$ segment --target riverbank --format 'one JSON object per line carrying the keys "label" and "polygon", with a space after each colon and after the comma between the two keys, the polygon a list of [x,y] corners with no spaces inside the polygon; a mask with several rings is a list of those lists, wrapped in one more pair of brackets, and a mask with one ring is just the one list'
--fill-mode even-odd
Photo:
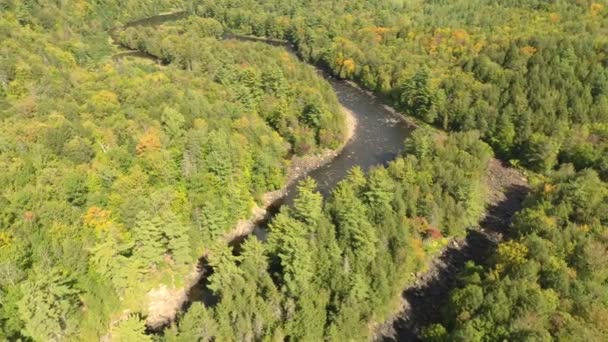
{"label": "riverbank", "polygon": [[[530,188],[527,177],[519,170],[498,159],[494,158],[489,161],[486,177],[487,194],[486,210],[477,227],[472,227],[465,238],[452,238],[440,252],[429,259],[427,266],[416,274],[412,274],[404,284],[399,296],[392,303],[392,314],[370,322],[368,327],[373,340],[380,341],[418,341],[421,328],[432,323],[437,322],[441,307],[446,304],[449,294],[456,284],[456,277],[464,268],[467,261],[472,261],[478,264],[486,262],[496,246],[504,239],[514,214],[522,208],[523,202]],[[347,80],[344,82],[363,92],[376,101],[387,111],[413,128],[427,127],[439,134],[447,136],[448,132],[406,115],[388,104],[388,100],[382,96],[361,87],[355,82]]]}
{"label": "riverbank", "polygon": [[[300,157],[296,156],[292,158],[288,172],[287,181],[281,189],[263,194],[260,204],[255,205],[249,218],[239,220],[234,229],[223,235],[223,239],[227,244],[252,234],[256,226],[269,219],[269,209],[286,194],[287,189],[311,172],[327,164],[339,155],[347,144],[354,138],[358,122],[356,117],[351,110],[343,106],[342,109],[345,115],[345,134],[342,145],[333,151],[328,149],[314,155]],[[176,317],[188,301],[188,293],[201,282],[206,270],[197,263],[193,269],[185,278],[185,286],[178,288],[173,288],[163,285],[149,291],[146,296],[148,300],[148,314],[146,320],[146,324],[150,329],[155,330],[167,325],[174,321]],[[205,252],[200,258],[207,258],[209,252]]]}
{"label": "riverbank", "polygon": [[291,160],[286,183],[281,189],[274,191],[265,193],[261,199],[261,203],[253,208],[252,215],[249,219],[239,221],[234,229],[223,238],[229,242],[246,236],[252,233],[255,228],[263,221],[268,218],[268,211],[276,202],[286,195],[287,189],[306,176],[312,171],[317,169],[329,163],[341,153],[346,145],[355,137],[356,128],[358,123],[357,119],[353,112],[342,105],[342,109],[345,115],[345,135],[342,143],[337,149],[331,150],[327,149],[314,155],[306,156],[294,156]]}
{"label": "riverbank", "polygon": [[[447,302],[450,291],[454,288],[457,274],[462,270],[468,260],[479,264],[485,262],[496,246],[503,240],[514,214],[522,208],[523,202],[530,188],[527,177],[519,170],[498,159],[494,158],[489,161],[486,177],[487,195],[486,210],[477,227],[472,227],[465,238],[452,238],[440,252],[428,260],[428,264],[422,271],[411,275],[410,279],[403,284],[404,289],[392,304],[392,313],[387,317],[369,322],[369,330],[374,341],[418,341],[421,328],[438,320],[439,310]],[[390,106],[386,98],[363,88],[353,81],[346,80],[345,83],[365,93],[376,101],[380,102],[384,109],[413,128],[428,127],[438,134],[447,135],[445,131],[407,115]]]}
{"label": "riverbank", "polygon": [[415,280],[403,290],[394,314],[385,321],[371,325],[375,341],[418,341],[420,332],[423,327],[439,321],[440,317],[440,308],[448,302],[450,292],[455,288],[457,281],[457,275],[464,269],[466,262],[472,261],[478,264],[485,263],[496,247],[508,233],[508,228],[515,213],[521,210],[525,198],[530,188],[526,177],[518,170],[512,167],[508,167],[504,162],[494,158],[489,163],[486,178],[486,183],[488,190],[486,206],[486,212],[479,222],[479,226],[471,229],[465,238],[452,239],[440,254],[431,260],[425,271],[415,275]]}

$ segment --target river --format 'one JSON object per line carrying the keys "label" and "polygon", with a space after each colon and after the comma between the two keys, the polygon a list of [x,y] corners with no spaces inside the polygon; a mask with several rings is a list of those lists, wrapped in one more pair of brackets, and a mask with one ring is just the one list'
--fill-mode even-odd
{"label": "river", "polygon": [[[417,336],[421,327],[439,320],[440,307],[446,303],[450,290],[456,286],[455,276],[462,270],[467,260],[483,263],[491,254],[514,214],[519,209],[527,191],[527,182],[519,172],[494,159],[490,166],[488,175],[490,191],[496,200],[490,201],[486,218],[480,222],[480,230],[471,230],[466,239],[454,243],[435,261],[429,272],[419,277],[417,282],[403,291],[403,299],[410,304],[408,308],[386,323],[384,331],[378,331],[377,339],[404,341],[418,340]],[[404,141],[414,128],[400,116],[392,111],[372,95],[343,80],[339,80],[320,70],[320,74],[331,84],[341,104],[352,113],[357,122],[356,129],[352,138],[335,158],[328,163],[308,173],[318,184],[318,190],[326,197],[339,181],[343,179],[351,168],[359,167],[366,171],[377,165],[385,165],[397,157],[403,149]],[[207,276],[203,276],[197,285],[190,289],[187,302],[202,301],[209,305],[213,305],[215,300],[206,287]],[[184,12],[156,16],[128,23],[125,27],[138,26],[151,26],[186,17]],[[286,188],[285,196],[277,201],[269,211],[276,214],[281,205],[290,205],[297,194],[297,181]],[[226,35],[224,39],[235,39],[247,41],[260,41],[285,48],[294,54],[291,45],[278,41],[267,41],[263,39]],[[154,59],[153,56],[137,51],[123,49],[122,53],[115,55],[118,59],[130,56]],[[254,230],[255,235],[263,239],[265,235],[265,224]],[[117,31],[112,30],[113,37]]]}
{"label": "river", "polygon": [[[267,222],[279,211],[281,206],[292,204],[297,194],[298,180],[307,177],[313,178],[318,184],[317,190],[326,197],[338,182],[342,180],[353,167],[359,167],[365,171],[377,165],[386,165],[400,154],[404,146],[404,141],[413,128],[402,119],[396,116],[374,97],[368,93],[342,80],[338,80],[320,71],[332,86],[341,104],[350,111],[357,121],[357,125],[352,138],[334,159],[320,167],[300,177],[287,187],[284,196],[276,201],[268,208],[269,216],[253,230],[253,234],[262,240],[266,240],[267,228]],[[201,301],[208,305],[214,305],[216,300],[207,288],[209,275],[212,270],[207,267],[204,258],[199,267],[204,270],[205,276],[201,277],[200,281],[188,291],[188,300],[186,305],[196,301]],[[230,243],[237,248],[246,237],[239,237]]]}
{"label": "river", "polygon": [[[363,171],[367,171],[372,167],[379,165],[386,165],[400,154],[404,146],[404,141],[414,127],[389,109],[379,100],[369,93],[357,87],[346,81],[337,79],[324,71],[318,70],[319,74],[326,79],[333,88],[341,105],[352,115],[357,123],[353,136],[345,145],[337,156],[327,163],[318,168],[313,170],[297,179],[286,188],[284,196],[273,203],[269,209],[270,217],[279,210],[281,205],[291,205],[297,193],[298,180],[308,176],[313,178],[318,184],[318,191],[325,196],[329,194],[338,182],[343,179],[353,167],[360,167]],[[186,305],[195,301],[201,301],[211,305],[216,301],[206,288],[206,281],[210,271],[207,267],[206,273],[196,285],[188,291],[188,299]],[[140,26],[153,26],[186,17],[184,12],[177,12],[134,21],[127,24],[122,28]],[[255,38],[232,35],[225,35],[224,39],[234,39],[243,41],[274,45],[278,48],[284,48],[295,55],[294,51],[289,44],[279,41],[267,41]],[[128,57],[144,58],[155,60],[160,63],[155,57],[144,52],[131,50],[119,45],[121,52],[112,57],[116,60]],[[261,239],[265,239],[266,233],[266,223],[256,227],[254,234]],[[114,29],[110,32],[115,42],[118,29]],[[237,246],[242,237],[232,243]],[[206,268],[203,261],[201,268]]]}
{"label": "river", "polygon": [[[333,88],[342,106],[352,114],[357,124],[353,136],[334,159],[320,167],[297,179],[285,190],[285,196],[275,202],[273,211],[277,210],[277,206],[292,203],[297,193],[297,181],[307,176],[311,177],[318,183],[318,191],[327,196],[339,181],[343,179],[352,167],[359,167],[365,171],[376,165],[386,165],[395,158],[403,149],[404,141],[414,127],[385,106],[382,102],[372,95],[346,81],[337,79],[326,72],[318,70],[319,75],[325,78]],[[185,12],[177,12],[169,14],[160,15],[127,23],[123,28],[139,26],[155,26],[166,22],[184,18]],[[256,42],[273,45],[279,48],[283,48],[296,56],[294,49],[285,42],[267,40],[230,34],[226,34],[224,38],[248,42]],[[160,62],[157,58],[144,52],[128,49],[121,46],[122,52],[116,54],[114,58],[134,57],[150,59]],[[111,34],[115,37],[114,29]]]}
{"label": "river", "polygon": [[[324,195],[328,195],[338,182],[344,178],[352,167],[361,167],[365,172],[375,165],[385,165],[396,158],[403,148],[405,140],[413,128],[387,109],[376,99],[363,90],[359,89],[344,81],[323,74],[332,86],[341,104],[355,116],[357,124],[353,137],[333,160],[321,167],[311,171],[308,175],[318,183],[318,190]],[[284,203],[291,204],[296,194],[295,184],[288,188]]]}

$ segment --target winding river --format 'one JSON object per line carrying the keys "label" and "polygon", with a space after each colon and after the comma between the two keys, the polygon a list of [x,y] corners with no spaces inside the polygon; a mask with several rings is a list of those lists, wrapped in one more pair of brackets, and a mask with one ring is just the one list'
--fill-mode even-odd
{"label": "winding river", "polygon": [[[324,75],[332,86],[337,95],[340,102],[355,117],[357,124],[353,137],[333,160],[323,166],[312,171],[308,175],[318,182],[318,189],[323,195],[327,195],[339,181],[343,179],[351,168],[357,166],[366,171],[371,167],[378,165],[385,165],[396,158],[402,150],[405,138],[409,135],[413,128],[388,110],[384,105],[363,90],[359,89],[344,81]],[[284,202],[290,205],[296,193],[294,184],[288,188]]]}
{"label": "winding river", "polygon": [[[440,305],[446,301],[448,293],[455,285],[455,276],[463,267],[466,260],[473,260],[479,263],[484,261],[500,239],[513,214],[519,209],[527,188],[525,181],[517,171],[507,168],[499,160],[493,160],[490,167],[489,174],[503,175],[512,173],[511,177],[489,190],[501,196],[500,200],[488,206],[488,215],[480,224],[482,230],[470,232],[465,240],[455,243],[449,248],[435,261],[434,270],[419,278],[418,282],[403,292],[403,299],[412,305],[393,320],[385,324],[389,331],[379,331],[378,340],[384,332],[388,334],[384,339],[390,341],[407,341],[416,340],[420,327],[438,320]],[[357,166],[366,171],[377,165],[385,165],[396,158],[402,150],[405,138],[413,131],[414,127],[372,95],[343,80],[339,80],[320,70],[320,74],[330,83],[343,107],[352,113],[357,122],[354,135],[337,156],[329,162],[305,175],[313,178],[318,183],[318,189],[324,196],[328,195],[338,182],[344,178],[350,169]],[[160,25],[165,22],[183,18],[189,14],[185,12],[165,14],[130,22],[123,27]],[[185,306],[194,301],[202,301],[211,306],[215,301],[206,288],[206,277],[204,276],[188,293],[188,300]],[[286,188],[285,195],[274,203],[268,211],[275,214],[281,205],[291,205],[296,194],[297,180]],[[122,51],[114,56],[114,60],[129,57],[141,57],[156,60],[154,56],[120,47]],[[261,41],[274,45],[278,45],[294,53],[292,47],[285,43],[231,35],[226,35],[224,39],[235,39],[247,41]],[[253,232],[259,237],[264,237],[265,229],[263,225]],[[109,32],[115,38],[116,29]],[[521,179],[519,183],[511,180]]]}
{"label": "winding river", "polygon": [[[356,122],[356,127],[352,137],[345,145],[337,156],[327,163],[296,179],[285,189],[284,196],[275,201],[268,209],[269,215],[268,220],[279,210],[281,205],[291,205],[297,194],[298,181],[307,176],[312,177],[318,184],[318,191],[325,196],[329,194],[338,182],[344,178],[352,167],[360,167],[363,171],[367,171],[372,167],[379,165],[386,165],[400,154],[404,146],[404,141],[414,128],[401,117],[369,93],[346,81],[338,79],[321,70],[317,71],[331,84],[343,108],[350,112]],[[210,305],[216,301],[206,288],[208,277],[203,275],[198,283],[188,290],[188,298],[184,308],[194,301],[202,301]],[[122,28],[141,26],[153,26],[187,17],[187,12],[176,12],[133,21],[126,24]],[[151,59],[161,63],[157,58],[144,52],[129,49],[123,46],[117,45],[121,51],[112,57],[116,60],[130,57]],[[266,43],[285,49],[295,55],[293,48],[287,43],[276,41],[268,41],[252,38],[227,34],[223,39],[233,39],[243,41]],[[266,219],[262,224],[257,226],[253,233],[263,240],[266,234]],[[116,43],[116,34],[120,28],[115,28],[110,33]],[[211,271],[204,266],[204,258],[201,267],[206,275]],[[231,243],[237,245],[244,238],[241,237]]]}
{"label": "winding river", "polygon": [[[326,72],[318,70],[319,74],[323,76],[330,84],[335,92],[341,105],[350,112],[357,124],[353,136],[346,144],[337,156],[327,163],[298,178],[287,187],[284,196],[273,203],[272,211],[276,211],[280,205],[290,205],[297,194],[297,182],[308,175],[318,183],[318,191],[327,196],[339,181],[343,179],[352,167],[359,167],[365,171],[376,165],[386,165],[395,158],[402,151],[404,141],[414,127],[371,94],[346,81],[337,79]],[[139,26],[156,26],[163,23],[181,19],[187,16],[187,12],[176,12],[133,21],[126,24],[123,28]],[[263,39],[227,34],[223,38],[249,42],[258,42],[272,45],[285,49],[294,55],[296,54],[291,45],[285,42],[277,41],[268,41]],[[161,63],[157,58],[142,51],[129,49],[118,44],[121,52],[113,56],[116,60],[128,57],[144,58],[154,60]],[[116,29],[110,33],[115,38]]]}

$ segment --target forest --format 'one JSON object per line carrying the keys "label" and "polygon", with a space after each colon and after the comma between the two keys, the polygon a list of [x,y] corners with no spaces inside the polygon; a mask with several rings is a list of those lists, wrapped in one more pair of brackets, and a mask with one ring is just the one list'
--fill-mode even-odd
{"label": "forest", "polygon": [[[310,68],[283,51],[260,44],[237,44],[209,39],[196,54],[206,60],[205,68],[162,67],[145,60],[114,60],[102,50],[112,46],[85,46],[89,32],[64,32],[65,21],[53,23],[47,7],[25,9],[17,7],[0,19],[2,93],[0,145],[0,321],[0,339],[30,338],[39,341],[74,339],[95,341],[108,332],[108,327],[125,309],[136,313],[147,309],[145,293],[161,284],[173,287],[184,286],[183,278],[195,268],[197,259],[225,234],[231,231],[239,219],[246,218],[263,193],[283,187],[291,154],[310,154],[342,143],[344,116],[329,85]],[[57,26],[57,36],[47,33],[47,28]]]}
{"label": "forest", "polygon": [[464,235],[466,228],[477,221],[483,212],[484,192],[483,176],[491,154],[490,148],[471,133],[460,133],[443,140],[429,132],[420,130],[407,143],[407,156],[398,158],[387,167],[375,168],[366,175],[356,168],[337,186],[326,202],[315,190],[316,184],[310,179],[303,181],[293,207],[282,210],[271,222],[267,244],[262,244],[254,237],[246,240],[241,254],[236,257],[222,245],[210,255],[210,264],[215,268],[208,287],[219,300],[214,307],[207,307],[196,302],[179,321],[164,336],[167,341],[217,340],[236,341],[270,340],[335,341],[360,340],[371,336],[367,324],[370,320],[382,321],[390,314],[402,288],[412,273],[421,270],[430,257],[446,244],[448,236]]}
{"label": "forest", "polygon": [[[108,1],[8,0],[0,2],[0,273],[0,340],[45,341],[357,341],[377,338],[376,326],[394,318],[401,304],[401,293],[453,241],[461,241],[485,215],[489,192],[488,164],[496,157],[528,176],[532,189],[490,258],[481,264],[467,263],[441,310],[441,320],[425,326],[417,337],[425,341],[568,340],[608,340],[608,271],[608,5],[598,1],[480,0],[302,1],[254,0],[145,0]],[[341,80],[353,81],[419,124],[394,160],[365,172],[356,166],[325,198],[312,177],[301,180],[293,206],[284,206],[269,220],[266,239],[247,236],[237,249],[226,241],[237,225],[263,204],[264,195],[287,186],[293,158],[340,150],[346,136],[345,113],[332,86],[313,65]],[[147,326],[154,292],[187,288],[203,256],[211,271],[202,289],[212,300],[191,303],[160,331]],[[224,38],[229,34],[274,39],[293,44],[297,57],[282,47]],[[168,13],[184,13],[180,18],[163,23],[128,25],[135,20]]]}
{"label": "forest", "polygon": [[360,85],[382,95],[405,113],[447,130],[465,131],[478,130],[500,157],[540,173],[552,169],[560,162],[571,163],[579,169],[595,168],[604,179],[608,178],[608,48],[608,26],[606,5],[589,1],[557,1],[513,0],[496,2],[485,0],[463,1],[355,1],[344,2],[324,0],[306,2],[213,0],[200,3],[198,10],[199,14],[217,19],[236,33],[285,39],[293,42],[304,60],[323,66],[339,77],[355,80]]}
{"label": "forest", "polygon": [[596,172],[588,169],[576,173],[571,165],[566,165],[537,187],[527,199],[523,210],[517,214],[511,228],[512,239],[499,245],[489,265],[479,266],[470,263],[459,277],[459,287],[451,293],[448,305],[444,309],[442,322],[426,327],[423,334],[425,341],[483,341],[514,340],[529,341],[573,340],[604,341],[608,333],[604,319],[608,313],[608,293],[605,288],[608,277],[608,185],[600,180]]}

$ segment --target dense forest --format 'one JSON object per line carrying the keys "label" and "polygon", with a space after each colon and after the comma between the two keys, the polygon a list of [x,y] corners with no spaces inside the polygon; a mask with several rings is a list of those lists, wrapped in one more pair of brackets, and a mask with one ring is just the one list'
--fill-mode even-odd
{"label": "dense forest", "polygon": [[425,341],[495,341],[499,340],[542,341],[560,340],[569,341],[603,341],[608,335],[605,319],[608,314],[608,293],[606,286],[608,275],[608,185],[600,180],[596,172],[589,170],[575,172],[571,166],[565,166],[549,179],[538,186],[526,201],[525,208],[517,215],[511,228],[512,239],[499,245],[490,264],[485,267],[469,264],[459,278],[460,286],[451,293],[449,303],[445,308],[443,322],[427,327],[424,332]]}
{"label": "dense forest", "polygon": [[[0,2],[0,267],[0,340],[83,341],[345,341],[373,339],[377,325],[394,316],[400,305],[402,290],[453,240],[460,240],[483,218],[488,195],[487,167],[494,155],[529,174],[534,188],[490,259],[479,265],[468,263],[442,310],[442,321],[426,326],[419,337],[428,341],[561,340],[607,340],[608,307],[608,33],[608,4],[590,1],[489,0],[297,1],[259,0],[146,0],[108,1],[8,0]],[[235,249],[225,240],[241,220],[248,219],[267,193],[286,186],[292,159],[338,149],[346,142],[345,114],[331,85],[306,61],[341,79],[351,80],[422,124],[404,143],[402,153],[390,163],[365,172],[355,166],[325,199],[312,178],[302,180],[293,206],[284,206],[269,222],[265,239],[249,236]],[[202,289],[213,300],[193,303],[159,334],[151,334],[146,325],[154,293],[187,288],[203,255],[212,270]],[[277,39],[292,43],[300,60],[283,48],[225,38],[227,33]],[[127,24],[162,13],[182,13],[182,18],[162,23]]]}
{"label": "dense forest", "polygon": [[[485,170],[492,154],[489,146],[480,142],[477,133],[459,134],[446,138],[421,128],[406,143],[407,157],[395,161],[386,168],[378,168],[371,172],[367,181],[361,170],[353,169],[349,177],[339,184],[325,206],[313,180],[306,180],[299,189],[299,195],[292,209],[286,208],[270,223],[268,244],[261,244],[253,237],[245,242],[240,255],[235,256],[222,245],[209,256],[214,272],[207,287],[218,301],[211,309],[198,302],[167,332],[166,339],[196,340],[211,336],[219,340],[256,340],[268,338],[307,340],[331,339],[336,340],[359,338],[372,332],[365,328],[368,321],[383,321],[394,309],[395,299],[411,273],[421,270],[429,256],[434,256],[447,242],[446,237],[464,236],[466,228],[474,225],[482,214],[485,200]],[[213,67],[203,50],[192,54],[189,42],[209,36],[219,36],[221,25],[214,20],[189,18],[155,27],[130,27],[120,33],[120,41],[127,46],[140,50],[186,70],[208,69]],[[314,293],[324,293],[321,298],[313,298]]]}
{"label": "dense forest", "polygon": [[304,60],[322,65],[340,77],[354,80],[364,87],[382,94],[404,112],[445,129],[463,131],[478,130],[501,158],[515,160],[535,171],[542,172],[552,169],[558,161],[572,163],[579,169],[594,167],[604,179],[608,177],[608,10],[605,4],[588,1],[543,1],[531,0],[487,1],[369,1],[359,0],[344,2],[325,0],[299,2],[293,1],[213,0],[204,2],[197,8],[201,15],[213,17],[237,33],[286,39],[294,43]]}
{"label": "dense forest", "polygon": [[[224,31],[222,25],[213,19],[197,18],[190,18],[157,28],[145,27],[139,28],[131,27],[120,33],[119,38],[124,45],[134,49],[138,49],[154,56],[167,63],[189,71],[196,76],[201,73],[211,78],[216,82],[235,89],[236,98],[243,106],[242,110],[258,112],[267,124],[288,140],[292,144],[293,152],[300,154],[313,152],[317,146],[335,148],[342,142],[344,134],[343,130],[344,118],[340,113],[335,97],[326,84],[316,80],[313,72],[300,76],[292,64],[294,59],[288,52],[254,44],[230,41],[217,41]],[[294,84],[294,80],[302,79],[301,84]],[[293,100],[295,94],[299,95],[297,101]],[[258,54],[250,52],[260,50]]]}
{"label": "dense forest", "polygon": [[[209,38],[196,53],[205,59],[205,68],[163,67],[143,59],[112,59],[107,32],[103,39],[84,46],[90,34],[85,27],[81,33],[71,31],[70,22],[54,22],[50,7],[23,8],[20,3],[0,18],[1,65],[0,200],[0,339],[26,337],[41,341],[69,339],[96,340],[107,332],[110,322],[119,318],[123,311],[146,312],[147,292],[161,284],[171,287],[184,286],[183,279],[196,267],[196,261],[223,235],[233,229],[238,219],[247,218],[253,206],[263,193],[281,188],[286,180],[286,172],[291,154],[309,154],[341,144],[344,133],[344,116],[329,85],[312,70],[282,50],[259,44],[237,44]],[[56,26],[56,36],[47,32]]]}
{"label": "dense forest", "polygon": [[466,228],[475,224],[483,212],[485,196],[484,173],[491,155],[490,148],[471,133],[456,134],[447,138],[437,136],[419,129],[407,143],[407,156],[398,158],[385,168],[379,167],[365,175],[356,167],[335,189],[327,202],[316,191],[314,181],[308,179],[301,183],[298,196],[293,207],[283,209],[270,223],[268,241],[262,245],[254,236],[244,243],[242,253],[236,257],[222,245],[209,256],[214,270],[208,287],[219,300],[212,308],[197,302],[165,335],[167,341],[198,341],[210,339],[225,341],[281,340],[314,341],[327,340],[338,341],[361,340],[371,335],[367,325],[370,321],[381,322],[392,313],[403,284],[446,244],[448,236],[464,235]]}

